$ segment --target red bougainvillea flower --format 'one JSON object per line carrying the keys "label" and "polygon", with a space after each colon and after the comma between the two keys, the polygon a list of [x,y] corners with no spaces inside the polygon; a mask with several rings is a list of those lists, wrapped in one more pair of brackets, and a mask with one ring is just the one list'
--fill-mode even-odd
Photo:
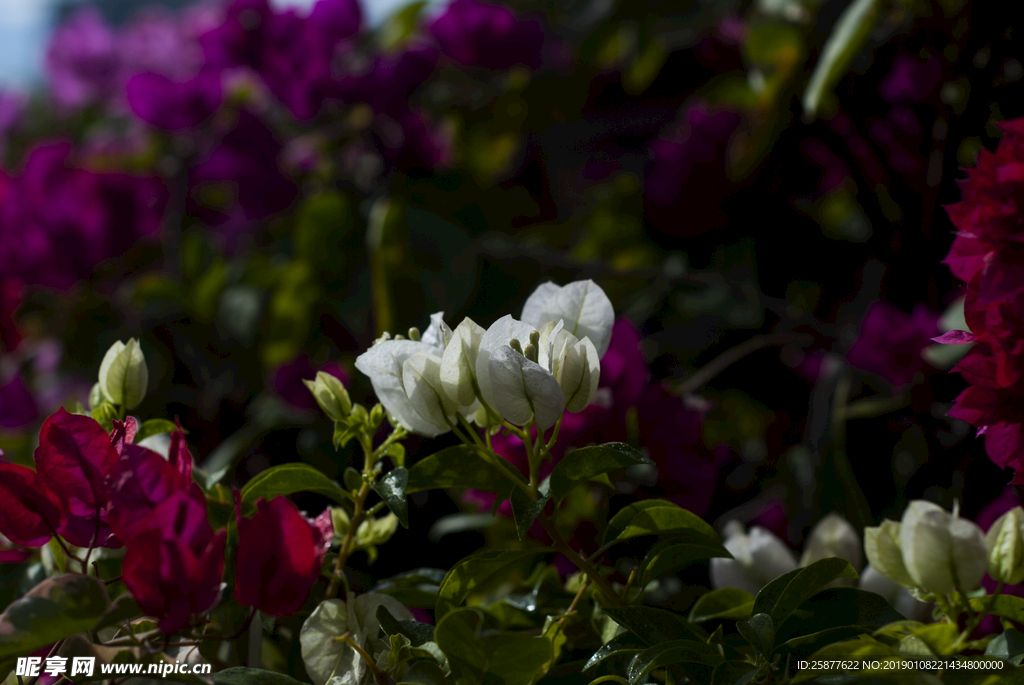
{"label": "red bougainvillea flower", "polygon": [[69,513],[67,520],[59,531],[63,538],[80,547],[100,546],[119,547],[120,543],[113,534],[108,523],[110,501],[107,481],[118,459],[118,453],[104,429],[92,417],[72,414],[62,408],[44,422],[39,435],[39,445],[34,454],[37,472],[52,490],[66,503]]}
{"label": "red bougainvillea flower", "polygon": [[997,465],[1015,469],[1014,483],[1024,483],[1024,344],[1019,333],[1024,323],[1024,269],[1020,265],[1024,256],[1024,232],[1021,197],[1024,192],[1024,118],[1000,124],[1004,134],[994,154],[982,149],[976,168],[969,170],[967,180],[961,183],[963,201],[945,208],[958,232],[945,262],[956,276],[968,282],[964,315],[971,332],[958,332],[959,340],[941,340],[945,342],[978,342],[953,370],[961,374],[971,385],[956,400],[950,415],[977,426],[979,435],[985,435],[986,452]]}
{"label": "red bougainvillea flower", "polygon": [[930,311],[922,305],[918,305],[909,316],[898,308],[886,302],[876,302],[869,308],[861,328],[860,336],[848,352],[847,357],[851,365],[876,374],[891,382],[895,388],[902,388],[911,382],[916,374],[925,369],[921,353],[931,343],[931,339],[939,334],[939,314]]}
{"label": "red bougainvillea flower", "polygon": [[211,608],[219,598],[224,563],[225,531],[214,533],[208,521],[205,504],[181,492],[175,492],[169,498],[158,504],[139,527],[127,548],[123,563],[123,580],[138,604],[146,613],[158,619],[158,627],[167,634],[186,627],[190,616],[201,613]]}
{"label": "red bougainvillea flower", "polygon": [[329,512],[327,518],[318,517],[317,524],[308,520],[285,497],[277,497],[268,502],[262,499],[257,502],[257,513],[251,518],[238,517],[239,540],[236,558],[237,567],[234,597],[239,604],[255,607],[267,615],[284,616],[292,614],[300,609],[319,577],[322,560],[333,535],[333,527],[328,535],[325,525],[330,526]]}
{"label": "red bougainvillea flower", "polygon": [[13,543],[29,547],[37,547],[46,544],[66,522],[68,514],[63,501],[36,472],[22,465],[0,463],[0,532]]}

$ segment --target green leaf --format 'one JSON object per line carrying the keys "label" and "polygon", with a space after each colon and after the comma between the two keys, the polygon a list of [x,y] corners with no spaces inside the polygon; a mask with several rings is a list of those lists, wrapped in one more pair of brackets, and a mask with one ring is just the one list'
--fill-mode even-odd
{"label": "green leaf", "polygon": [[449,571],[440,585],[436,614],[439,618],[452,608],[460,604],[473,592],[506,575],[516,568],[516,562],[552,551],[546,548],[537,548],[526,550],[493,550],[476,553],[462,560]]}
{"label": "green leaf", "polygon": [[513,515],[519,539],[524,541],[528,536],[529,530],[533,522],[542,511],[550,498],[550,494],[544,491],[543,484],[540,489],[541,493],[537,500],[531,500],[527,494],[519,486],[513,486],[510,496]]}
{"label": "green leaf", "polygon": [[300,463],[290,463],[273,467],[261,472],[251,479],[241,490],[243,508],[248,511],[252,511],[258,498],[262,497],[269,500],[279,495],[287,495],[302,491],[315,492],[326,496],[339,503],[345,501],[347,495],[338,485],[312,466]]}
{"label": "green leaf", "polygon": [[470,488],[505,495],[509,493],[513,484],[501,470],[487,462],[473,446],[459,445],[444,449],[419,461],[410,468],[406,492],[408,494],[435,488]]}
{"label": "green leaf", "polygon": [[1005,659],[1015,666],[1020,666],[1022,661],[1024,661],[1024,633],[1015,629],[1008,629],[989,642],[985,650],[985,654]]}
{"label": "green leaf", "polygon": [[448,658],[457,683],[490,683],[500,679],[506,685],[530,685],[540,674],[552,655],[552,643],[544,636],[531,636],[521,633],[503,632],[480,636],[480,630],[483,624],[483,617],[481,611],[471,608],[452,610],[439,620],[435,632],[437,644]]}
{"label": "green leaf", "polygon": [[405,40],[415,32],[419,25],[419,18],[422,11],[428,3],[426,0],[418,0],[408,4],[392,14],[387,18],[380,30],[378,37],[382,48],[388,51],[400,46]]}
{"label": "green leaf", "polygon": [[440,666],[436,662],[425,660],[419,660],[411,664],[408,670],[401,680],[398,681],[397,685],[445,685],[446,681],[444,673]]}
{"label": "green leaf", "polygon": [[374,484],[374,488],[390,509],[398,518],[404,528],[408,528],[408,505],[405,494],[408,480],[408,471],[403,467],[397,467]]}
{"label": "green leaf", "polygon": [[641,588],[652,581],[695,561],[713,558],[733,558],[724,546],[716,540],[693,534],[690,540],[684,542],[674,539],[659,541],[647,554],[641,565]]}
{"label": "green leaf", "polygon": [[604,645],[593,654],[584,666],[583,670],[589,670],[601,662],[616,655],[623,654],[630,655],[638,653],[646,648],[649,645],[632,632],[627,632],[615,637]]}
{"label": "green leaf", "polygon": [[66,564],[67,558],[63,548],[56,537],[52,537],[48,543],[48,547],[53,557],[56,568],[63,574],[66,570]]}
{"label": "green leaf", "polygon": [[382,604],[376,609],[376,616],[383,631],[389,635],[399,634],[408,638],[412,646],[416,647],[434,640],[434,626],[416,621],[401,621],[393,616],[386,606]]}
{"label": "green leaf", "polygon": [[177,430],[177,425],[167,419],[155,418],[144,421],[139,426],[134,441],[137,443],[149,437],[160,434],[166,434]]}
{"label": "green leaf", "polygon": [[785,642],[804,636],[839,627],[858,626],[869,629],[877,629],[903,620],[902,616],[892,608],[887,601],[878,594],[857,589],[844,587],[828,589],[817,593],[810,599],[806,601],[780,626],[776,630],[776,642],[780,645]]}
{"label": "green leaf", "polygon": [[97,578],[76,574],[66,574],[42,581],[32,589],[27,594],[11,603],[0,616],[0,671],[4,671],[4,662],[14,657],[26,655],[76,633],[93,628],[110,604],[103,582]]}
{"label": "green leaf", "polygon": [[143,613],[131,595],[126,593],[117,597],[111,604],[98,621],[94,629],[98,630],[104,627],[113,626],[119,627],[125,622],[140,617]]}
{"label": "green leaf", "polygon": [[718,540],[718,536],[712,527],[696,515],[665,500],[644,500],[624,507],[610,520],[604,537],[603,546],[638,536],[651,534],[681,536],[687,533],[698,533],[702,539]]}
{"label": "green leaf", "polygon": [[834,580],[841,578],[857,578],[858,574],[846,560],[836,557],[830,557],[813,563],[804,568],[800,569],[779,595],[770,612],[774,626],[781,626],[795,609]]}
{"label": "green leaf", "polygon": [[803,569],[795,569],[772,580],[759,591],[755,598],[752,613],[771,613],[778,599],[789,584],[789,582]]}
{"label": "green leaf", "polygon": [[634,633],[649,645],[655,645],[674,640],[696,640],[704,643],[709,635],[700,627],[688,621],[682,616],[668,610],[647,606],[624,606],[622,607],[608,607],[603,610],[618,624]]}
{"label": "green leaf", "polygon": [[231,667],[213,673],[214,685],[303,685],[300,681],[283,674],[256,668],[238,667]]}
{"label": "green leaf", "polygon": [[689,620],[694,623],[715,619],[745,619],[750,616],[754,601],[754,597],[742,589],[727,587],[708,592],[698,598],[691,610]]}
{"label": "green leaf", "polygon": [[970,599],[970,605],[973,610],[979,613],[985,613],[1002,617],[1018,622],[1024,622],[1024,598],[1002,594],[997,597],[992,596]]}
{"label": "green leaf", "polygon": [[363,482],[363,478],[359,471],[350,466],[343,471],[343,481],[346,488],[351,492],[357,492],[362,488]]}
{"label": "green leaf", "polygon": [[747,33],[744,50],[747,59],[755,63],[766,65],[794,64],[804,50],[804,40],[800,29],[788,23],[774,22],[761,22],[751,26]]}
{"label": "green leaf", "polygon": [[874,25],[880,4],[879,0],[852,0],[840,16],[825,44],[802,98],[804,110],[810,117],[816,113],[822,99],[826,93],[831,91],[845,73],[853,59],[866,42]]}
{"label": "green leaf", "polygon": [[757,668],[753,665],[744,661],[726,661],[715,667],[711,681],[711,685],[742,685],[750,681],[750,677],[757,672]]}
{"label": "green leaf", "polygon": [[634,448],[624,443],[607,443],[602,445],[580,448],[569,453],[555,466],[550,475],[550,493],[556,504],[562,501],[572,488],[592,478],[614,470],[640,464],[652,464],[651,460]]}
{"label": "green leaf", "polygon": [[390,595],[406,606],[433,608],[436,602],[440,585],[443,581],[446,574],[445,570],[433,568],[419,568],[402,573],[381,581],[370,592]]}
{"label": "green leaf", "polygon": [[628,668],[628,676],[630,685],[636,685],[654,669],[673,664],[682,663],[697,663],[709,666],[716,666],[725,660],[714,647],[703,643],[690,640],[677,640],[654,646],[636,655],[631,662]]}
{"label": "green leaf", "polygon": [[774,641],[775,633],[774,623],[770,615],[763,613],[755,613],[748,619],[737,622],[736,627],[742,637],[766,656],[770,653]]}
{"label": "green leaf", "polygon": [[850,625],[829,628],[821,631],[801,635],[785,641],[780,640],[778,630],[775,635],[775,642],[779,644],[771,650],[771,656],[781,655],[780,661],[803,659],[827,645],[854,637],[870,631],[865,626]]}

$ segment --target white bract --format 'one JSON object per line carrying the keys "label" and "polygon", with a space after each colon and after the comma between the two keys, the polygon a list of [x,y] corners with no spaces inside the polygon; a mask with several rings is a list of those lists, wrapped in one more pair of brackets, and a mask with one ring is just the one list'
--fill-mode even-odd
{"label": "white bract", "polygon": [[915,598],[907,589],[884,575],[869,564],[861,572],[857,583],[860,589],[878,594],[885,598],[893,608],[903,616],[911,620],[924,621],[931,615],[933,605],[929,602],[923,602]]}
{"label": "white bract", "polygon": [[865,529],[865,550],[872,566],[885,576],[905,587],[916,587],[928,593],[943,594],[959,589],[968,592],[978,587],[989,563],[984,534],[977,525],[945,510],[933,503],[921,499],[910,502],[899,524],[888,520],[878,527]]}
{"label": "white bract", "polygon": [[123,405],[127,409],[134,409],[142,400],[148,387],[148,369],[138,341],[132,337],[127,344],[120,341],[115,342],[108,350],[100,365],[98,388],[90,392],[90,405],[95,400],[105,399],[115,404]]}
{"label": "white bract", "polygon": [[732,587],[742,589],[754,595],[766,584],[777,577],[797,568],[797,560],[785,543],[768,530],[758,526],[753,527],[749,533],[744,533],[742,525],[737,522],[731,522],[726,528],[724,546],[733,555],[734,559],[718,558],[712,559],[710,568],[712,584],[715,588]]}
{"label": "white bract", "polygon": [[580,412],[595,399],[600,376],[600,357],[607,349],[614,320],[612,305],[600,287],[588,280],[560,287],[550,282],[541,286],[527,299],[521,322],[506,314],[486,329],[467,317],[452,332],[436,313],[421,340],[382,340],[358,358],[355,366],[369,377],[382,404],[405,428],[430,437],[446,432],[461,415],[485,420],[480,401],[510,423],[522,426],[534,419],[539,429],[546,430],[555,424],[565,411]]}
{"label": "white bract", "polygon": [[439,377],[432,374],[435,359],[439,369],[439,360],[452,336],[452,331],[443,320],[443,311],[431,315],[431,324],[420,340],[400,340],[383,338],[356,359],[355,367],[369,377],[375,392],[382,405],[406,429],[432,438],[449,430],[448,426],[443,420],[446,410],[443,404]]}
{"label": "white bract", "polygon": [[837,557],[844,559],[849,562],[854,569],[859,569],[862,564],[862,558],[860,538],[851,524],[839,514],[833,512],[825,516],[813,527],[808,536],[800,563],[800,567],[805,567],[815,562],[826,558]]}

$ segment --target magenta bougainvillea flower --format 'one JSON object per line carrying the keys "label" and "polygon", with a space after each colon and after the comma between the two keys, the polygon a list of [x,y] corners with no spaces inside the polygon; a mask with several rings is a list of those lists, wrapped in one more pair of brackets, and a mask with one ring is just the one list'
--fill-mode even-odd
{"label": "magenta bougainvillea flower", "polygon": [[73,15],[56,29],[50,42],[46,59],[46,69],[52,95],[59,104],[66,107],[79,107],[109,98],[116,91],[120,65],[116,36],[94,7],[87,7]]}
{"label": "magenta bougainvillea flower", "polygon": [[99,173],[75,167],[69,142],[48,142],[36,146],[28,153],[22,174],[0,183],[0,273],[28,284],[66,289],[91,275],[98,264],[122,253],[139,239],[158,233],[167,197],[166,187],[155,178],[112,173]]}
{"label": "magenta bougainvillea flower", "polygon": [[119,457],[108,435],[92,417],[67,413],[63,408],[44,421],[39,436],[39,447],[35,449],[34,458],[37,471],[50,488],[66,503],[70,515],[59,531],[63,538],[80,547],[100,546],[119,547],[120,543],[109,526],[108,517],[111,504],[108,480]]}
{"label": "magenta bougainvillea flower", "polygon": [[234,599],[244,606],[253,606],[270,616],[285,616],[299,611],[319,577],[322,560],[334,534],[328,511],[314,522],[305,518],[292,503],[283,497],[257,501],[257,513],[251,518],[238,517],[239,541],[236,556],[237,569],[234,594]]}
{"label": "magenta bougainvillea flower", "polygon": [[63,499],[57,495],[37,473],[22,465],[0,463],[0,533],[14,543],[28,547],[36,547],[46,544],[66,522],[68,513]]}
{"label": "magenta bougainvillea flower", "polygon": [[205,503],[179,491],[157,505],[138,528],[124,555],[122,575],[123,581],[140,607],[149,615],[158,619],[158,627],[165,632],[173,632],[185,628],[191,616],[209,610],[219,600],[221,579],[223,572],[226,531],[215,533],[208,522]]}
{"label": "magenta bougainvillea flower", "polygon": [[1024,395],[1022,347],[1019,333],[1024,325],[1024,268],[1020,268],[1022,239],[1020,194],[1024,191],[1024,118],[1001,123],[1004,134],[995,152],[981,151],[976,168],[968,170],[968,179],[961,183],[963,200],[946,208],[958,232],[945,262],[956,276],[968,282],[964,315],[971,332],[956,333],[957,339],[943,338],[943,342],[976,342],[975,346],[953,370],[961,374],[971,385],[958,396],[950,415],[976,426],[985,437],[986,452],[997,465],[1014,468],[1013,483],[1024,483],[1024,417],[1020,409]]}
{"label": "magenta bougainvillea flower", "polygon": [[145,72],[133,76],[126,82],[125,91],[128,104],[136,116],[153,126],[173,131],[194,128],[210,118],[220,107],[223,97],[221,75],[216,73],[202,73],[188,80],[179,82],[159,73]]}
{"label": "magenta bougainvillea flower", "polygon": [[910,315],[891,304],[880,301],[871,305],[863,321],[859,337],[847,353],[848,361],[855,367],[874,373],[891,382],[896,389],[902,388],[910,383],[925,367],[921,354],[939,332],[939,314],[930,311],[923,305],[918,305]]}
{"label": "magenta bougainvillea flower", "polygon": [[543,58],[544,32],[539,21],[532,18],[518,17],[507,7],[474,0],[454,0],[430,26],[429,30],[445,54],[465,66],[504,70],[520,65],[535,69],[540,68]]}

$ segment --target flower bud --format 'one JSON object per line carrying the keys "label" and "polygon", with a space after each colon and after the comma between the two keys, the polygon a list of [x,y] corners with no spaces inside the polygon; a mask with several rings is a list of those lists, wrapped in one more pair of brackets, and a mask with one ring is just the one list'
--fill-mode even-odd
{"label": "flower bud", "polygon": [[524,354],[520,341],[514,338],[509,341],[509,346],[516,352],[520,354]]}
{"label": "flower bud", "polygon": [[879,527],[865,527],[865,552],[869,562],[874,569],[887,578],[905,587],[910,587],[915,585],[904,564],[900,543],[900,523],[890,520],[885,520]]}
{"label": "flower bud", "polygon": [[303,382],[313,395],[317,403],[329,418],[334,421],[339,421],[349,414],[352,406],[351,401],[346,389],[340,379],[333,375],[326,372],[321,371],[316,374],[315,381],[303,380]]}
{"label": "flower bud", "polygon": [[540,332],[536,330],[532,330],[529,335],[529,344],[534,346],[535,349],[539,347],[540,341]]}
{"label": "flower bud", "polygon": [[1020,584],[1024,577],[1024,509],[1017,506],[1004,514],[994,522],[985,537],[985,543],[988,554],[988,573],[994,580],[1013,585]]}
{"label": "flower bud", "polygon": [[978,587],[987,567],[988,558],[984,536],[980,528],[972,522],[952,515],[937,505],[923,500],[917,500],[910,503],[902,519],[900,529],[900,547],[902,551],[904,565],[915,585],[929,593],[944,594],[959,589],[968,592]]}
{"label": "flower bud", "polygon": [[133,409],[140,403],[146,392],[148,384],[148,371],[143,354],[137,340],[133,338],[126,344],[119,341],[109,348],[101,363],[98,380],[101,394],[115,404],[122,405],[127,409]]}
{"label": "flower bud", "polygon": [[408,338],[413,341],[419,342],[421,339],[421,334],[420,330],[416,327],[411,327],[408,331]]}
{"label": "flower bud", "polygon": [[862,559],[860,538],[851,524],[839,514],[833,512],[827,515],[813,527],[808,537],[800,563],[801,568],[820,560],[831,557],[837,557],[847,560],[856,570],[862,566]]}
{"label": "flower bud", "polygon": [[535,363],[538,361],[537,352],[537,347],[532,344],[528,344],[525,348],[523,353],[526,358],[531,361]]}

